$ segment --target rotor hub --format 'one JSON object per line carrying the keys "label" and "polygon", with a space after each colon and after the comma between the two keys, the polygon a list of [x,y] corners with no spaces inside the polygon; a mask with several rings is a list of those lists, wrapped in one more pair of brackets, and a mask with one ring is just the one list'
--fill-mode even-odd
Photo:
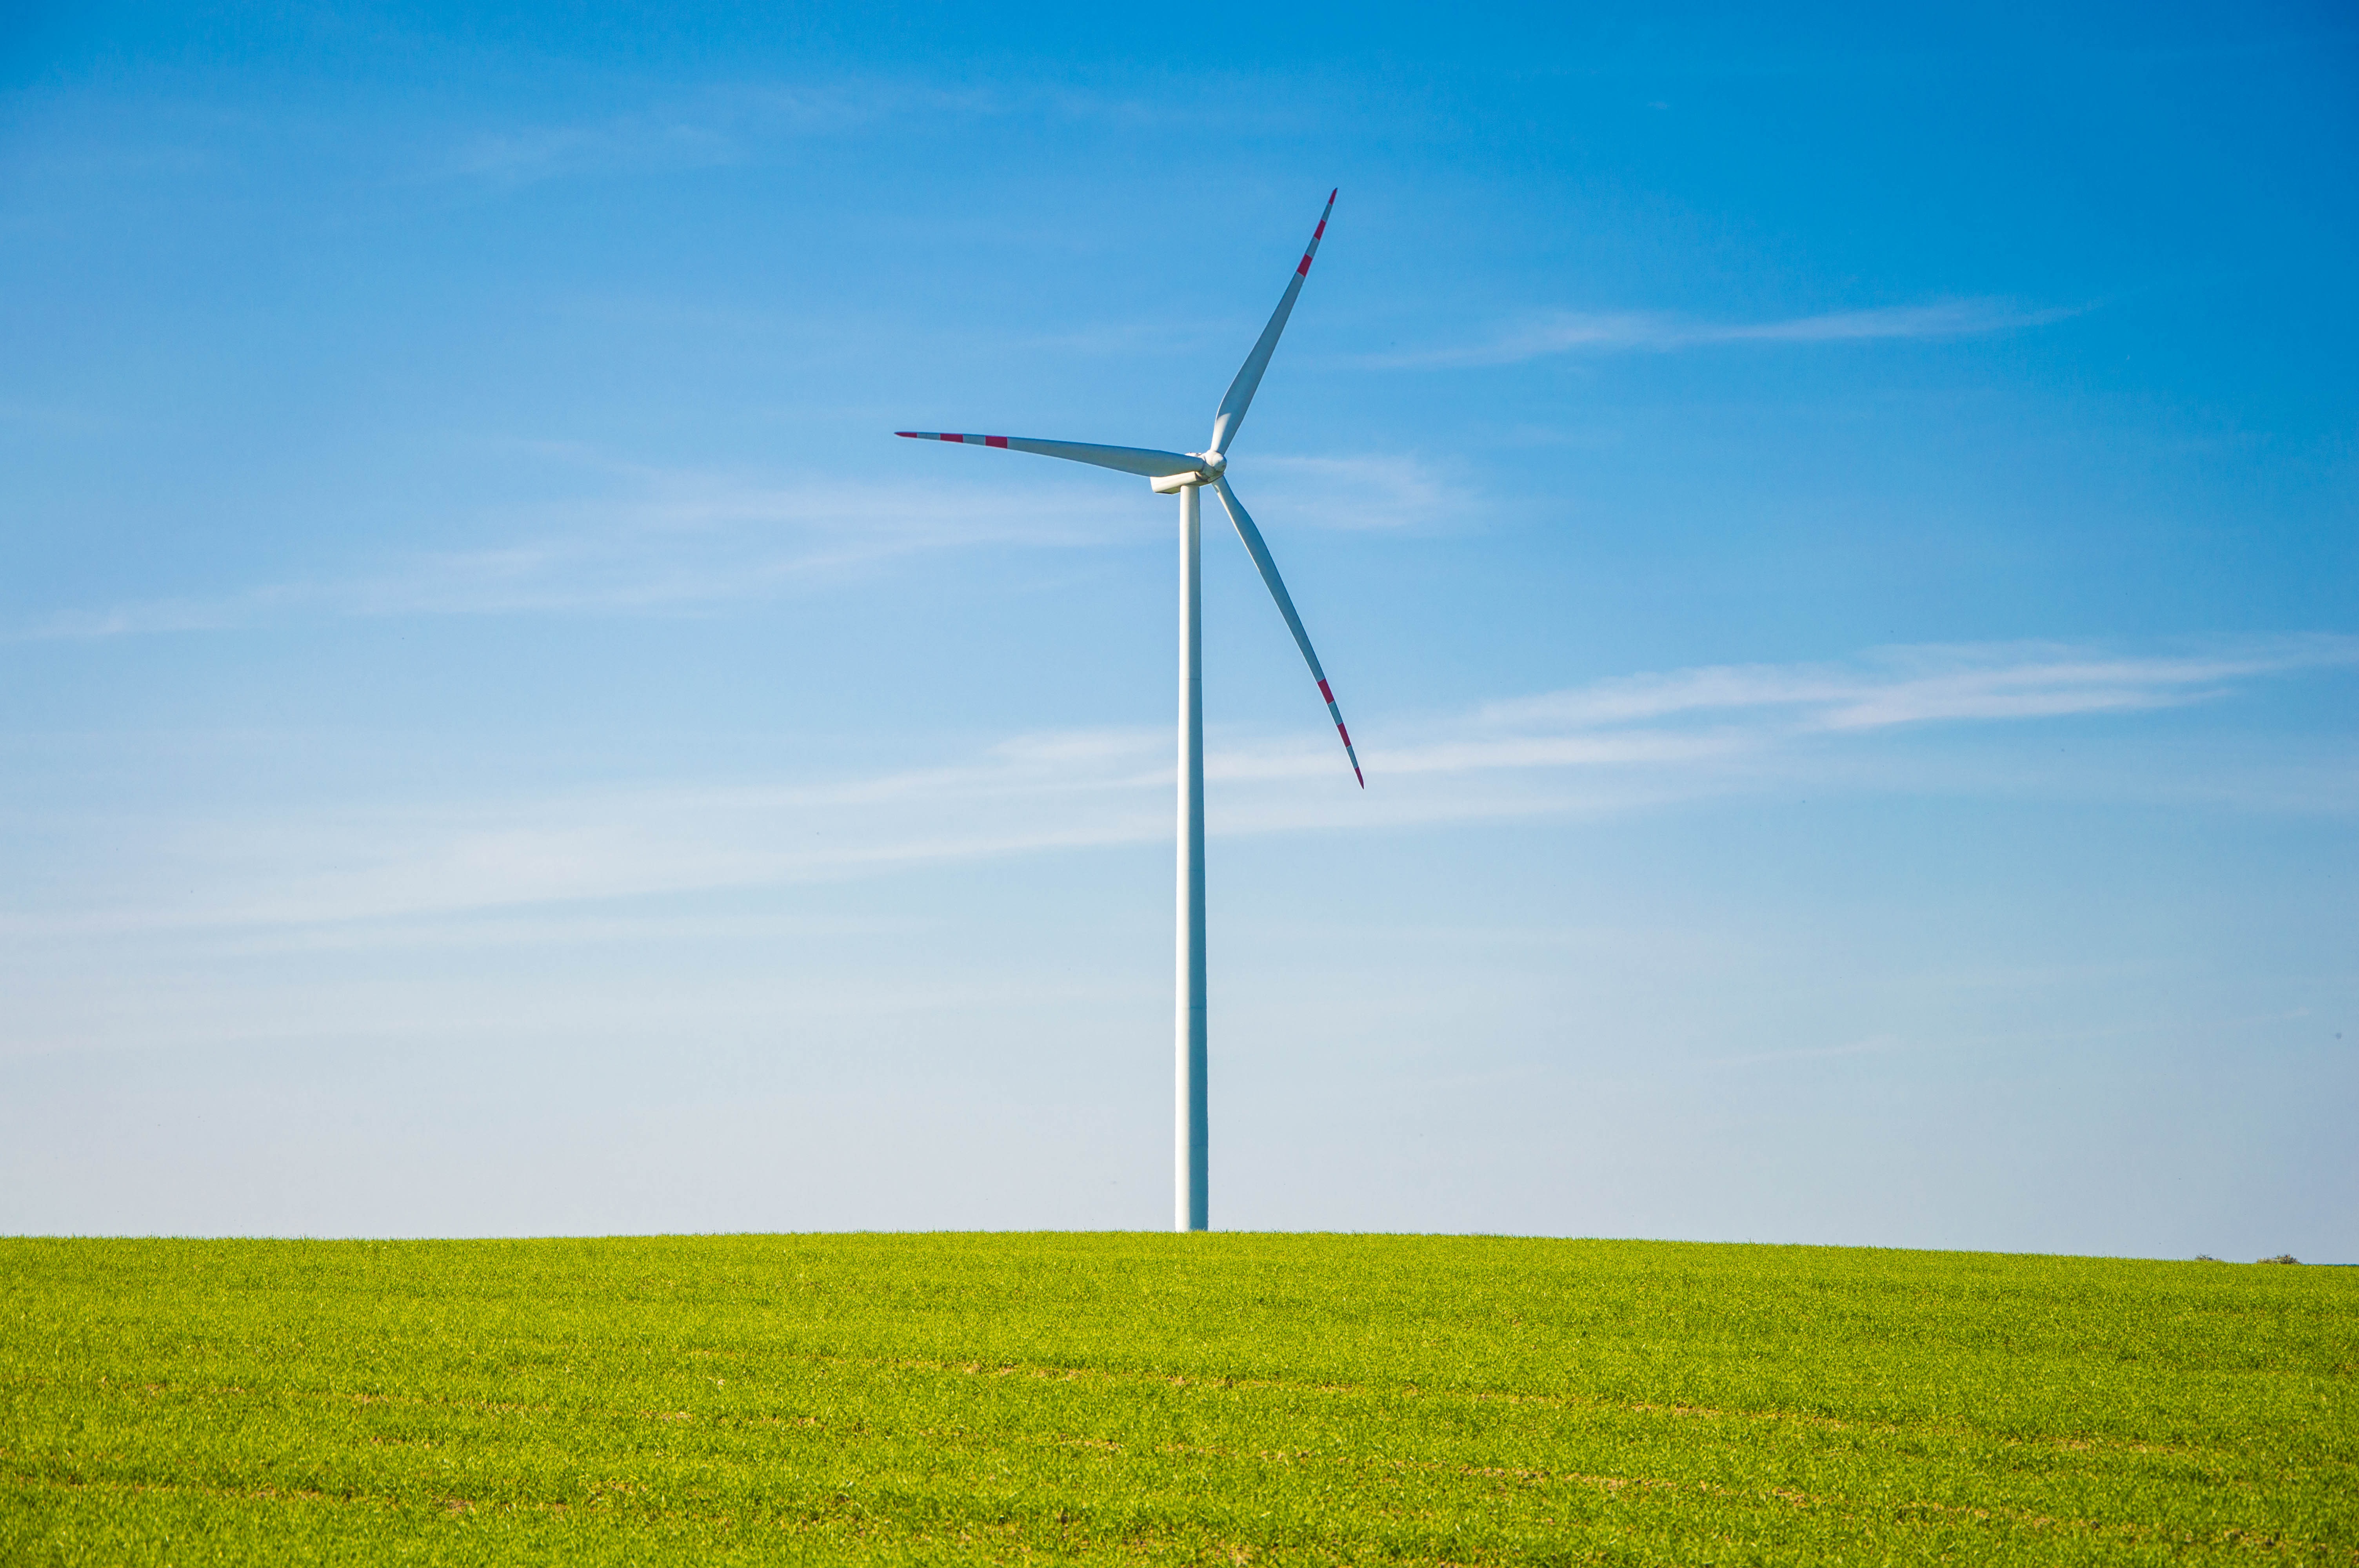
{"label": "rotor hub", "polygon": [[1150,488],[1158,493],[1175,493],[1183,489],[1209,484],[1220,478],[1226,467],[1225,455],[1218,452],[1209,453],[1190,453],[1185,455],[1199,460],[1199,466],[1191,470],[1149,478]]}

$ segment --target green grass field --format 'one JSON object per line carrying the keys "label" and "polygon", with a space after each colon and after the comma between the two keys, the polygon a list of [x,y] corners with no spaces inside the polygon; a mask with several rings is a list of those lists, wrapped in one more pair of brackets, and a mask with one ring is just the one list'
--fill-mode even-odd
{"label": "green grass field", "polygon": [[701,1238],[419,1243],[0,1239],[0,1562],[31,1563],[907,1562],[1345,1563],[2359,1560],[2359,1271],[1847,1249],[1479,1238],[1049,1234]]}

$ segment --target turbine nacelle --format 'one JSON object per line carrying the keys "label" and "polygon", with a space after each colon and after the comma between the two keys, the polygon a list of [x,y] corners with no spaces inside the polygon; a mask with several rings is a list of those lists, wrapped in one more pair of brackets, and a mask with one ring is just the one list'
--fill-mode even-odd
{"label": "turbine nacelle", "polygon": [[1149,478],[1150,488],[1157,493],[1170,494],[1189,487],[1209,484],[1217,480],[1225,470],[1227,460],[1224,455],[1216,451],[1210,453],[1190,453],[1186,455],[1204,460],[1201,466],[1192,470]]}

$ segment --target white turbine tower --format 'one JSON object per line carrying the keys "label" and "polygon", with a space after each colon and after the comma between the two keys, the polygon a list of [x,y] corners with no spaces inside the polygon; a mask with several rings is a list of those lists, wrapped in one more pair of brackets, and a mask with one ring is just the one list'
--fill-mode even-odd
{"label": "white turbine tower", "polygon": [[1226,481],[1227,449],[1246,413],[1312,264],[1335,200],[1332,190],[1318,225],[1274,312],[1219,406],[1207,450],[1194,453],[1000,436],[902,430],[901,437],[1022,451],[1082,462],[1146,477],[1157,493],[1179,493],[1180,506],[1179,837],[1176,1026],[1175,1230],[1208,1229],[1206,968],[1200,568],[1200,488],[1212,486],[1309,665],[1362,788],[1365,783],[1331,687],[1261,534]]}

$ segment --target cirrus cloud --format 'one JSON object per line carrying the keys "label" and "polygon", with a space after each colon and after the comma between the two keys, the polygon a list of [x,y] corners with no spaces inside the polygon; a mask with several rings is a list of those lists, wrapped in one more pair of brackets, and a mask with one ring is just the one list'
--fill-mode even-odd
{"label": "cirrus cloud", "polygon": [[1503,365],[1564,354],[1628,351],[1660,351],[1736,344],[1819,344],[1963,338],[2049,324],[2082,313],[2078,308],[2028,308],[2003,298],[1962,298],[1923,304],[1849,310],[1762,321],[1716,321],[1660,311],[1583,312],[1561,310],[1537,311],[1480,342],[1377,356],[1367,362],[1397,369]]}

